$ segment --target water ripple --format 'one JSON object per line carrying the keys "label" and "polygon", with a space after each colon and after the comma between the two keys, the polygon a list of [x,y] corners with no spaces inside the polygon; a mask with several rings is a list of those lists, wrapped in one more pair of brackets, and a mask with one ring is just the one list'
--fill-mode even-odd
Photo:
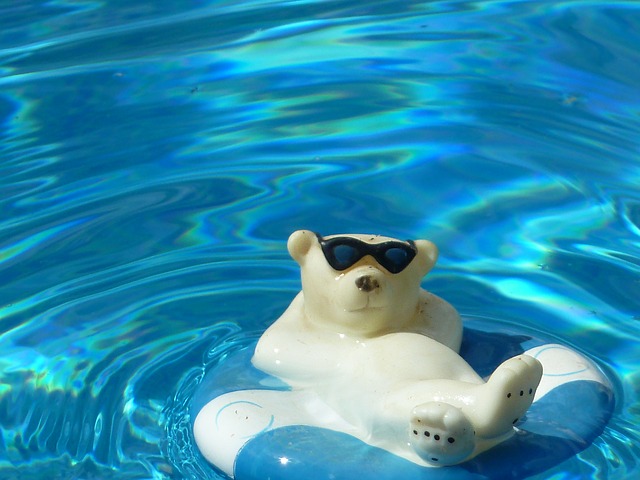
{"label": "water ripple", "polygon": [[217,478],[195,449],[189,426],[188,405],[205,371],[231,351],[246,347],[285,307],[299,286],[297,266],[287,256],[285,240],[294,229],[379,232],[403,238],[431,238],[441,247],[441,260],[424,285],[454,303],[469,322],[478,318],[546,332],[593,358],[612,375],[618,397],[618,412],[598,442],[552,474],[556,477],[630,478],[638,472],[638,364],[635,350],[639,336],[640,181],[639,146],[640,11],[635,1],[593,2],[343,1],[83,2],[33,0],[0,10],[0,276],[0,477],[5,478]]}

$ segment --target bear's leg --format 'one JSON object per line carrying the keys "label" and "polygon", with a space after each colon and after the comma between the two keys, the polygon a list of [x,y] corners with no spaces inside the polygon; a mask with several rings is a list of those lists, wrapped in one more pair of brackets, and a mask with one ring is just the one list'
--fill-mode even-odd
{"label": "bear's leg", "polygon": [[[495,370],[485,385],[478,387],[475,392],[473,404],[467,413],[475,428],[477,435],[486,438],[493,438],[509,432],[525,413],[532,403],[537,388],[542,376],[542,366],[539,361],[528,355],[519,355],[504,362]],[[467,409],[463,407],[463,412]]]}
{"label": "bear's leg", "polygon": [[409,441],[414,451],[425,461],[433,465],[451,465],[465,460],[508,438],[514,431],[513,427],[524,414],[531,404],[542,375],[542,366],[537,360],[527,355],[521,355],[507,360],[497,368],[485,384],[473,384],[448,380],[437,380],[421,382],[413,386],[406,398],[425,400],[412,410],[409,425]]}
{"label": "bear's leg", "polygon": [[410,444],[413,449],[424,461],[435,466],[443,466],[457,464],[468,458],[475,449],[476,442],[474,428],[469,420],[460,409],[446,403],[428,402],[415,408],[411,415],[409,431]]}

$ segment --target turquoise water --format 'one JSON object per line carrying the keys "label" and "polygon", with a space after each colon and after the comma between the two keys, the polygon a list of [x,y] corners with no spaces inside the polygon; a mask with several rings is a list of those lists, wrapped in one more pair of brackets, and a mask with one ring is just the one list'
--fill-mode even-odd
{"label": "turquoise water", "polygon": [[204,373],[228,354],[254,341],[288,304],[299,287],[297,266],[286,253],[286,237],[300,227],[324,233],[372,232],[405,238],[428,238],[440,245],[441,259],[423,285],[456,305],[467,322],[480,319],[515,325],[553,337],[598,361],[616,385],[617,404],[613,419],[599,439],[580,454],[538,478],[628,479],[640,474],[640,374],[640,18],[640,4],[634,1],[417,1],[46,1],[0,0],[0,478],[71,479],[222,478],[197,454],[188,426],[187,406]]}

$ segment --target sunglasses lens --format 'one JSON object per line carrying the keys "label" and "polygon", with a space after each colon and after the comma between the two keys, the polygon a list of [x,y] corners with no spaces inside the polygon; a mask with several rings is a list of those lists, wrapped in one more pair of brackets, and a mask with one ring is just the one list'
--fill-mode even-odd
{"label": "sunglasses lens", "polygon": [[384,251],[383,257],[383,261],[379,262],[391,273],[398,273],[404,269],[411,261],[413,257],[406,248],[393,247]]}
{"label": "sunglasses lens", "polygon": [[362,256],[358,249],[353,246],[349,245],[342,244],[338,244],[332,248],[333,259],[334,261],[331,266],[337,270],[343,270],[350,267],[362,257]]}

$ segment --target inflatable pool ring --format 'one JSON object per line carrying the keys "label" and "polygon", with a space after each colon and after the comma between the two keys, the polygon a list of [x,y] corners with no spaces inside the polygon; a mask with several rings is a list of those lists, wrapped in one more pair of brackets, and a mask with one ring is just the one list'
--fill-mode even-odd
{"label": "inflatable pool ring", "polygon": [[[273,424],[260,433],[244,439],[246,443],[239,452],[227,452],[231,461],[224,461],[217,467],[239,480],[260,479],[323,479],[350,480],[354,478],[399,479],[520,479],[543,472],[572,457],[590,445],[603,431],[612,413],[614,404],[612,385],[596,365],[573,349],[518,331],[503,330],[499,324],[471,319],[474,328],[465,327],[461,354],[479,371],[492,371],[503,359],[497,352],[508,351],[515,354],[526,351],[537,356],[548,374],[543,374],[535,399],[518,429],[518,434],[491,450],[461,465],[439,468],[425,468],[365,443],[350,435],[326,428],[314,427],[303,421],[295,425],[277,427]],[[220,365],[207,373],[192,401],[191,410],[193,420],[214,399],[228,393],[240,390],[264,389],[268,391],[289,390],[288,386],[274,377],[266,375],[251,365],[254,344],[226,358]],[[298,404],[282,405],[285,414],[304,416],[305,409]],[[199,421],[215,423],[215,415],[209,410]],[[228,425],[229,431],[242,432],[238,425]],[[263,407],[258,402],[243,404],[256,409]],[[211,441],[217,447],[226,445],[225,441]]]}
{"label": "inflatable pool ring", "polygon": [[[438,250],[429,241],[402,242],[384,237],[356,235],[323,238],[302,230],[290,236],[289,251],[302,268],[303,290],[282,317],[263,335],[255,348],[247,348],[229,357],[206,375],[191,403],[196,443],[207,460],[231,477],[248,480],[262,478],[298,479],[407,478],[430,479],[523,478],[546,470],[586,448],[603,430],[613,410],[613,390],[605,375],[588,359],[567,347],[546,339],[475,320],[463,330],[457,312],[442,300],[419,288],[420,279],[434,265]],[[385,311],[397,312],[400,304],[408,307],[402,321],[385,315]],[[417,373],[412,360],[435,371]],[[295,342],[304,347],[285,348]],[[367,322],[358,316],[364,309]]]}

